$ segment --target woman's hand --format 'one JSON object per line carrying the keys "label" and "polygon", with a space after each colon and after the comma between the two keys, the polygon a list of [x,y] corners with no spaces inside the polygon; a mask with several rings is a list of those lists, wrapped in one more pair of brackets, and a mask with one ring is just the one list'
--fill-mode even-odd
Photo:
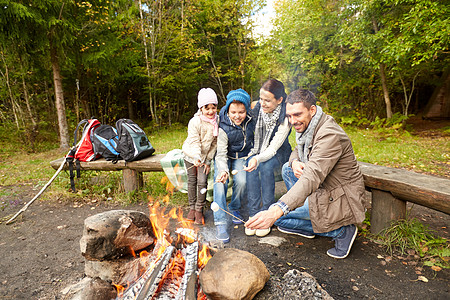
{"label": "woman's hand", "polygon": [[229,176],[227,172],[226,171],[222,171],[218,177],[216,178],[216,182],[218,182],[225,183]]}
{"label": "woman's hand", "polygon": [[305,166],[305,164],[297,160],[294,160],[292,163],[292,169],[294,173],[294,175],[298,178],[300,178],[303,173],[303,170]]}
{"label": "woman's hand", "polygon": [[248,172],[251,172],[256,169],[257,165],[257,161],[255,157],[254,157],[252,158],[251,158],[246,167],[245,165],[243,169],[244,170]]}

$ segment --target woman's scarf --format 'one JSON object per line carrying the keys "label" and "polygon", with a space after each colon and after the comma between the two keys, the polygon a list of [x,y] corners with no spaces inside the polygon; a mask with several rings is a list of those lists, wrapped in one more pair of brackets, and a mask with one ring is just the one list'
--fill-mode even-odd
{"label": "woman's scarf", "polygon": [[264,113],[262,108],[260,108],[255,129],[254,144],[254,148],[258,149],[257,154],[261,153],[268,147],[272,133],[276,125],[280,115],[281,109],[282,104],[279,104],[272,113]]}
{"label": "woman's scarf", "polygon": [[306,163],[308,160],[309,148],[311,144],[313,137],[314,132],[317,125],[323,113],[323,111],[321,107],[317,105],[316,104],[317,110],[315,114],[312,118],[307,128],[304,132],[300,133],[296,133],[296,138],[298,149],[299,158],[301,162]]}
{"label": "woman's scarf", "polygon": [[213,132],[213,136],[218,136],[218,131],[219,129],[217,120],[218,118],[216,113],[213,119],[211,119],[205,116],[200,112],[200,119],[213,125],[214,127]]}

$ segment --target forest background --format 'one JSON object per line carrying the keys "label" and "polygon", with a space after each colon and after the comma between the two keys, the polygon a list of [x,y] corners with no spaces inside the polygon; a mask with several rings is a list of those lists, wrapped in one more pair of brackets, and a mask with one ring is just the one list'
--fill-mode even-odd
{"label": "forest background", "polygon": [[269,78],[276,78],[285,83],[288,93],[300,87],[310,89],[318,95],[320,105],[342,123],[363,126],[392,120],[403,121],[408,115],[423,113],[433,94],[449,78],[450,12],[449,1],[413,0],[279,0],[274,3],[275,17],[263,21],[272,22],[273,29],[261,36],[256,34],[255,16],[266,4],[260,0],[94,0],[90,1],[60,0],[0,1],[0,131],[17,133],[1,136],[20,140],[24,149],[35,151],[50,142],[64,149],[70,147],[72,131],[81,119],[96,116],[102,123],[114,125],[117,119],[126,117],[134,120],[148,131],[155,127],[163,128],[177,123],[186,124],[196,110],[197,92],[201,87],[212,87],[219,95],[219,109],[225,102],[226,95],[231,89],[244,88],[254,100],[258,100],[260,85]]}

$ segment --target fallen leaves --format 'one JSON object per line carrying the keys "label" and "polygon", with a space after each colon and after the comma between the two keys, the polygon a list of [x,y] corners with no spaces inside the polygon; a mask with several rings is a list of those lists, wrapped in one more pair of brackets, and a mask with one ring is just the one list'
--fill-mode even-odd
{"label": "fallen leaves", "polygon": [[438,272],[442,270],[442,268],[438,266],[434,265],[431,267],[432,270]]}
{"label": "fallen leaves", "polygon": [[428,282],[429,281],[425,276],[419,275],[421,276],[418,276],[417,280],[414,281],[417,281]]}

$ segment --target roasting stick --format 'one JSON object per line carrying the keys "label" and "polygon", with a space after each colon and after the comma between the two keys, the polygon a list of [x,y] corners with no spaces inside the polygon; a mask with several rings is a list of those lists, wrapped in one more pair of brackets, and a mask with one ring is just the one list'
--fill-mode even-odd
{"label": "roasting stick", "polygon": [[[233,169],[235,170],[232,170],[231,174],[234,175],[235,175],[239,172],[242,171],[246,171],[244,170],[239,170]],[[207,188],[202,188],[200,191],[201,194],[205,194],[207,192]],[[222,182],[218,181],[220,182],[214,182],[214,186],[217,183],[224,183]]]}
{"label": "roasting stick", "polygon": [[188,170],[196,166],[194,165],[191,166],[185,170],[183,170],[183,169],[178,172],[178,174],[182,174],[187,173]]}
{"label": "roasting stick", "polygon": [[211,209],[215,212],[217,212],[219,209],[223,211],[228,214],[234,218],[235,218],[244,223],[246,223],[245,221],[237,217],[225,210],[220,207],[216,202],[212,202],[211,205]]}
{"label": "roasting stick", "polygon": [[[47,183],[32,200],[31,200],[19,211],[11,218],[4,224],[9,224],[23,212],[43,193],[54,180],[61,171],[63,168],[65,163],[66,163],[67,156],[66,154],[63,161],[58,169],[51,179]],[[69,150],[69,152],[68,155],[70,152]]]}

